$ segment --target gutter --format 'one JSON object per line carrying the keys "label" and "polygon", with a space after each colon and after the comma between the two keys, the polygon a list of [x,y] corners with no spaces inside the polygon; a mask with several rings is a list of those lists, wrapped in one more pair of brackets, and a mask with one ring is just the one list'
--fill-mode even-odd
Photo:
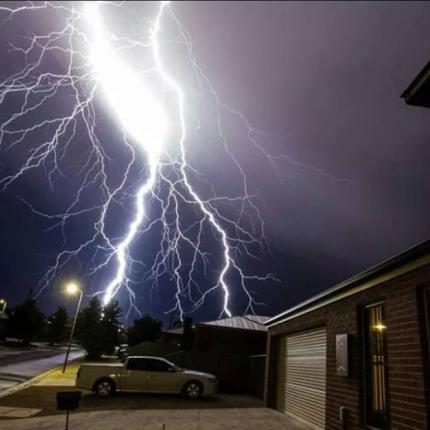
{"label": "gutter", "polygon": [[277,315],[265,322],[266,326],[271,327],[303,314],[357,293],[364,290],[423,266],[430,264],[430,239],[411,248],[406,251],[364,271],[305,301],[296,305]]}

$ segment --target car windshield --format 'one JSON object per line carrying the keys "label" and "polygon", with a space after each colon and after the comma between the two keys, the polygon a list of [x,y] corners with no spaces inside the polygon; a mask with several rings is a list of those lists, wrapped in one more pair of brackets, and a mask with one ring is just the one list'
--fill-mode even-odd
{"label": "car windshield", "polygon": [[167,360],[166,361],[169,365],[173,367],[178,371],[183,371],[184,369],[171,362]]}

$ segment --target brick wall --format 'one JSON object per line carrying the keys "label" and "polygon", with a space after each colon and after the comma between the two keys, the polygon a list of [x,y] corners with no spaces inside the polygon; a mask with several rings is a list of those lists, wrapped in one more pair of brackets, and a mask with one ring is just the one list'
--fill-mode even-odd
{"label": "brick wall", "polygon": [[[424,430],[430,428],[430,422],[427,417],[429,413],[426,401],[429,397],[427,392],[429,380],[427,356],[424,343],[425,335],[423,316],[421,312],[420,294],[423,287],[430,286],[430,266],[426,266],[414,271],[378,285],[359,293],[270,328],[267,343],[267,357],[265,395],[267,406],[276,408],[278,340],[280,336],[320,326],[327,326],[327,386],[326,409],[326,430],[341,429],[339,418],[339,406],[346,406],[348,410],[348,429],[362,429],[363,380],[362,375],[362,346],[360,316],[361,307],[384,300],[385,318],[387,328],[388,398],[392,430]],[[348,332],[352,336],[351,359],[351,376],[347,378],[336,377],[335,335]]]}

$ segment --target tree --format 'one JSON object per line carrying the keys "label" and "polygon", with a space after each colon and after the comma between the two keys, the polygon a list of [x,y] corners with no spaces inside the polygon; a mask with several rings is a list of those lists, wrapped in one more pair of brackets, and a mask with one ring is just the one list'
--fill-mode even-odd
{"label": "tree", "polygon": [[102,318],[100,322],[101,328],[101,335],[104,341],[104,353],[109,355],[113,354],[116,345],[120,344],[120,319],[122,312],[117,301],[113,301],[104,307],[103,314]]}
{"label": "tree", "polygon": [[69,327],[69,317],[66,308],[63,306],[59,306],[56,312],[49,318],[47,332],[47,337],[50,344],[59,343],[67,340],[67,336]]}
{"label": "tree", "polygon": [[161,332],[162,322],[148,315],[144,315],[142,318],[134,320],[133,324],[128,330],[128,337],[129,345],[133,346],[142,342],[147,341],[155,341],[160,338]]}
{"label": "tree", "polygon": [[26,299],[24,302],[16,306],[11,312],[8,321],[8,336],[17,338],[22,340],[23,344],[29,345],[34,338],[41,334],[44,327],[45,319],[44,315],[38,308],[34,299]]}
{"label": "tree", "polygon": [[112,354],[114,347],[119,343],[119,330],[120,328],[119,319],[121,315],[121,310],[117,302],[112,302],[103,308],[97,298],[93,298],[90,302],[88,307],[83,309],[79,314],[77,328],[77,338],[87,353],[88,358],[95,359],[100,358],[103,353]]}

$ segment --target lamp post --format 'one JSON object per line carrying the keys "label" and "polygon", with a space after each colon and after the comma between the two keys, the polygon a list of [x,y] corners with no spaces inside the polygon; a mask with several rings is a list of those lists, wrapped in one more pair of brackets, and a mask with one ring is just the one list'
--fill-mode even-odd
{"label": "lamp post", "polygon": [[5,299],[0,299],[0,305],[1,309],[0,310],[1,312],[5,312],[6,311],[7,303]]}
{"label": "lamp post", "polygon": [[72,282],[67,285],[65,290],[67,294],[72,296],[76,294],[77,293],[79,293],[79,299],[74,318],[71,331],[66,354],[63,366],[62,373],[66,373],[65,372],[66,369],[72,341],[77,320],[78,315],[82,300],[83,295],[82,291],[79,287],[76,282]]}

